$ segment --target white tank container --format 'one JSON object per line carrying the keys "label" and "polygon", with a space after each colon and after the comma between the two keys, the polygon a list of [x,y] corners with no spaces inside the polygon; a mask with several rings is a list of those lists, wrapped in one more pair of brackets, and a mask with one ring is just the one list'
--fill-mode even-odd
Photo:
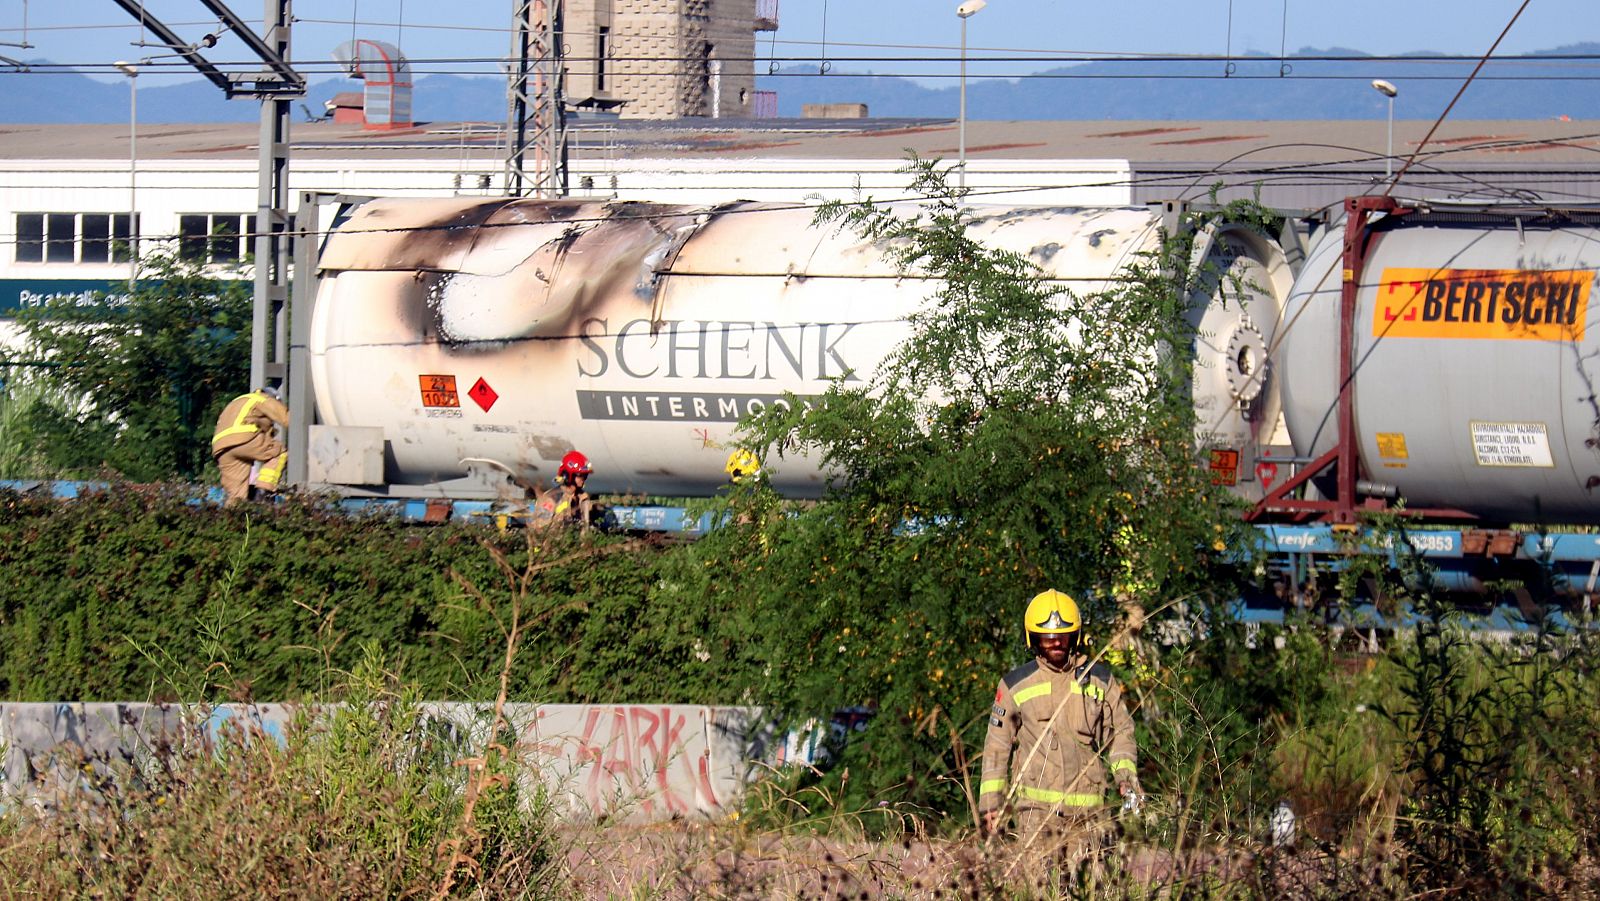
{"label": "white tank container", "polygon": [[[709,208],[515,199],[456,198],[436,200],[378,200],[361,205],[330,235],[322,252],[309,355],[318,413],[325,424],[382,428],[386,444],[386,477],[397,485],[427,485],[463,476],[468,459],[489,459],[530,481],[548,481],[565,451],[580,448],[594,463],[593,490],[674,495],[708,495],[726,482],[723,468],[738,417],[778,402],[784,392],[820,396],[834,379],[858,384],[908,332],[906,317],[937,289],[936,282],[896,272],[879,247],[848,231],[813,226],[811,209],[742,203]],[[1242,297],[1226,282],[1227,303],[1200,297],[1194,319],[1204,332],[1200,352],[1215,359],[1200,368],[1195,388],[1209,442],[1237,445],[1255,440],[1279,419],[1264,357],[1290,278],[1277,246],[1240,230],[1205,236],[1204,247],[1247,286]],[[1106,288],[1134,255],[1158,247],[1159,218],[1148,209],[973,208],[973,235],[986,244],[1026,254],[1065,289],[1089,294]],[[784,459],[768,467],[777,488],[799,497],[821,493],[825,476],[805,459]]]}
{"label": "white tank container", "polygon": [[[1592,487],[1600,482],[1600,404],[1600,340],[1589,330],[1596,266],[1600,264],[1600,230],[1568,221],[1554,222],[1536,210],[1515,214],[1491,211],[1415,214],[1381,224],[1360,280],[1354,337],[1354,407],[1356,440],[1365,477],[1394,487],[1411,507],[1454,507],[1497,522],[1600,523],[1600,500]],[[1298,454],[1315,455],[1331,449],[1337,440],[1339,318],[1343,224],[1328,228],[1315,243],[1289,297],[1274,362],[1280,374],[1286,421]]]}

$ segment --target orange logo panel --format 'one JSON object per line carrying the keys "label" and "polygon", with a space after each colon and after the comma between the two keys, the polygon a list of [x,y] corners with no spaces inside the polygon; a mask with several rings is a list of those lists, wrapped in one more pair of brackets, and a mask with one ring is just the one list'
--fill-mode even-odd
{"label": "orange logo panel", "polygon": [[1382,271],[1372,325],[1372,337],[1576,341],[1583,339],[1589,301],[1595,277],[1595,270],[1470,270],[1411,268],[1387,268]]}

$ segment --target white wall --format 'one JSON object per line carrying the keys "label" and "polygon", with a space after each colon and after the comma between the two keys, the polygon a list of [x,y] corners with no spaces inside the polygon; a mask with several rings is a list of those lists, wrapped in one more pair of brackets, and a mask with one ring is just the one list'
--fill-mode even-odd
{"label": "white wall", "polygon": [[[585,162],[571,171],[572,195],[693,204],[712,204],[739,199],[795,203],[820,198],[851,199],[858,190],[882,200],[905,198],[907,181],[901,160],[791,159],[645,159]],[[116,213],[128,211],[130,175],[127,161],[12,160],[0,162],[0,279],[120,279],[129,276],[128,263],[19,263],[15,260],[17,212]],[[443,154],[434,160],[299,160],[290,167],[290,191],[314,190],[385,196],[435,196],[493,194],[503,191],[504,177],[498,160],[453,159]],[[254,213],[257,173],[255,161],[159,160],[138,163],[136,195],[143,241],[178,234],[179,216],[186,213]],[[976,201],[1048,206],[1123,206],[1132,203],[1129,162],[1120,160],[969,161],[968,184]],[[592,189],[583,189],[584,177],[592,178]]]}

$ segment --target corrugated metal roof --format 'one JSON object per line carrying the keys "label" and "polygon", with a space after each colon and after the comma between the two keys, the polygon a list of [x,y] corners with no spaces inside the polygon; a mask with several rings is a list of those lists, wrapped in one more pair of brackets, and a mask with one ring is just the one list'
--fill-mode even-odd
{"label": "corrugated metal roof", "polygon": [[[1271,207],[1311,209],[1385,188],[1385,121],[1044,121],[1014,122],[975,121],[967,125],[967,153],[976,173],[984,167],[1036,167],[1041,173],[1099,163],[1129,172],[1130,199],[1136,203],[1189,199],[1254,197]],[[773,169],[788,173],[858,171],[857,164],[900,162],[908,152],[949,161],[957,155],[957,123],[953,120],[713,120],[577,122],[569,138],[574,169],[625,170],[630,162],[648,160],[731,171]],[[1446,122],[1396,191],[1405,197],[1511,199],[1575,202],[1600,200],[1600,123],[1519,120]],[[426,123],[407,129],[375,133],[352,124],[295,122],[291,130],[294,157],[301,165],[335,161],[342,167],[473,161],[475,167],[497,168],[505,150],[502,129],[487,123]],[[127,125],[0,125],[0,167],[10,160],[52,162],[127,161]],[[257,156],[255,124],[139,125],[138,160],[253,166]],[[1431,127],[1431,121],[1395,122],[1395,171]]]}
{"label": "corrugated metal roof", "polygon": [[[1126,159],[1136,164],[1211,163],[1235,158],[1282,163],[1333,163],[1363,161],[1383,154],[1386,138],[1384,121],[1332,121],[1075,121],[967,122],[969,159]],[[928,156],[953,156],[957,126],[955,120],[699,120],[656,122],[579,123],[571,132],[577,160],[596,153],[595,144],[614,141],[617,158],[698,158],[895,159],[909,150]],[[1522,121],[1464,121],[1444,124],[1430,145],[1433,163],[1451,165],[1508,160],[1590,167],[1600,164],[1600,122]],[[491,152],[505,143],[499,127],[482,123],[426,123],[402,131],[372,132],[357,125],[295,122],[291,130],[295,154],[311,158],[438,158],[466,151]],[[128,125],[0,125],[0,159],[122,159],[128,152]],[[255,159],[258,126],[252,123],[141,125],[137,135],[139,159]],[[1432,123],[1416,120],[1395,122],[1395,153],[1410,154]]]}

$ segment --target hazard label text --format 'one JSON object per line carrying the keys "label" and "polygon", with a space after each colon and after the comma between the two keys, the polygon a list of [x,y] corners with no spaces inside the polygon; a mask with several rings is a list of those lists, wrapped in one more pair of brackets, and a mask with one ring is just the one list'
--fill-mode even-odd
{"label": "hazard label text", "polygon": [[1474,453],[1478,466],[1511,467],[1550,467],[1554,466],[1545,423],[1490,422],[1474,421],[1470,425]]}
{"label": "hazard label text", "polygon": [[1389,433],[1379,432],[1375,435],[1379,456],[1383,458],[1398,459],[1408,459],[1408,452],[1404,433]]}
{"label": "hazard label text", "polygon": [[456,383],[456,377],[452,375],[425,374],[419,376],[422,406],[426,408],[456,408],[460,406]]}
{"label": "hazard label text", "polygon": [[1238,470],[1240,459],[1239,451],[1227,449],[1212,449],[1209,454],[1209,464],[1210,480],[1213,485],[1230,486],[1237,485],[1239,475]]}

